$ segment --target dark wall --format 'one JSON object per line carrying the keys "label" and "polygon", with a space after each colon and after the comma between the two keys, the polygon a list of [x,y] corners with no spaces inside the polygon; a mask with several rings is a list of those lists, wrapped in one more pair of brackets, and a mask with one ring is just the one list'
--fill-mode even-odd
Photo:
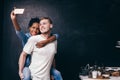
{"label": "dark wall", "polygon": [[21,42],[20,41],[16,35],[12,23],[10,19],[10,13],[14,6],[18,8],[25,8],[25,11],[23,15],[19,15],[17,16],[19,24],[24,31],[27,32],[27,25],[31,17],[35,17],[48,16],[53,19],[54,25],[53,33],[58,33],[60,36],[58,40],[58,52],[55,58],[56,58],[57,69],[60,70],[63,76],[64,80],[77,80],[80,69],[80,67],[85,65],[89,62],[92,66],[96,61],[99,65],[103,64],[107,66],[120,66],[119,62],[120,60],[119,55],[120,57],[120,49],[115,48],[116,42],[116,41],[120,40],[120,9],[120,1],[118,0],[65,0],[15,0],[7,1],[8,0],[4,1],[3,12],[4,19],[3,20],[2,34],[3,42],[2,66],[2,76],[3,74],[2,80],[13,80],[11,79],[17,80],[19,79],[18,72],[18,60],[20,53],[22,50]]}

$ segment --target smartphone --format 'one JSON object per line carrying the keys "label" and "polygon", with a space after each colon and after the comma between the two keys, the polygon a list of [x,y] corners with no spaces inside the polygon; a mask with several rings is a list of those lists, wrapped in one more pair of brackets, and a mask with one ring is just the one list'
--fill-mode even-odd
{"label": "smartphone", "polygon": [[15,8],[14,10],[14,14],[23,14],[25,9],[23,8]]}

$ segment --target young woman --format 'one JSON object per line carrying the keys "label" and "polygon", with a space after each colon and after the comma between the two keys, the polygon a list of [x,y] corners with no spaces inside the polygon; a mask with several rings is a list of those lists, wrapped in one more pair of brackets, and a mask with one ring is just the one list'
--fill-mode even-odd
{"label": "young woman", "polygon": [[[11,13],[11,19],[16,32],[16,34],[22,42],[23,47],[24,46],[29,38],[32,36],[34,36],[38,34],[40,34],[39,27],[39,20],[40,22],[39,18],[31,18],[31,20],[29,22],[28,26],[29,32],[28,33],[24,33],[19,25],[17,21],[16,14],[15,15],[13,10]],[[27,55],[25,63],[24,67],[25,66],[23,70],[24,78],[23,80],[30,80],[30,71],[28,67],[30,63],[31,57],[30,55]],[[45,45],[57,39],[58,37],[58,35],[57,34],[53,34],[51,37],[46,40],[38,42],[36,45],[38,48],[44,47]],[[55,80],[62,80],[62,77],[59,71],[54,68],[53,69],[52,67],[51,72]]]}

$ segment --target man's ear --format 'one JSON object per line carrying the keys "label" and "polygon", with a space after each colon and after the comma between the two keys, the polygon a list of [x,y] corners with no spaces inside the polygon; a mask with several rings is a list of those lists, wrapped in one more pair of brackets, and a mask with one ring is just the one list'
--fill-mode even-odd
{"label": "man's ear", "polygon": [[53,25],[51,23],[50,28],[53,28]]}

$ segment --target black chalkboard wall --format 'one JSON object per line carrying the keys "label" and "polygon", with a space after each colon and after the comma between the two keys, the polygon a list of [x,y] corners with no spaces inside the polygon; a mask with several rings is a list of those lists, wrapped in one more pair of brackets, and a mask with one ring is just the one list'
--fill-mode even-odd
{"label": "black chalkboard wall", "polygon": [[120,40],[120,1],[118,0],[12,0],[10,1],[8,0],[5,1],[0,4],[4,5],[2,7],[3,17],[2,22],[3,20],[2,33],[2,40],[3,45],[2,50],[3,48],[2,61],[2,80],[19,80],[18,71],[18,60],[20,53],[22,50],[22,46],[20,41],[16,35],[12,23],[10,19],[10,13],[14,6],[18,8],[25,8],[25,11],[23,15],[19,15],[17,16],[19,24],[24,31],[27,32],[27,25],[30,18],[35,17],[49,16],[53,20],[54,24],[54,26],[53,33],[57,33],[59,34],[58,45],[58,51],[56,57],[56,68],[61,71],[64,80],[79,80],[78,76],[80,71],[80,67],[86,65],[88,62],[91,66],[92,65],[96,62],[100,65],[100,64],[104,64],[106,66],[120,66],[120,49],[115,48],[116,42],[116,41]]}

